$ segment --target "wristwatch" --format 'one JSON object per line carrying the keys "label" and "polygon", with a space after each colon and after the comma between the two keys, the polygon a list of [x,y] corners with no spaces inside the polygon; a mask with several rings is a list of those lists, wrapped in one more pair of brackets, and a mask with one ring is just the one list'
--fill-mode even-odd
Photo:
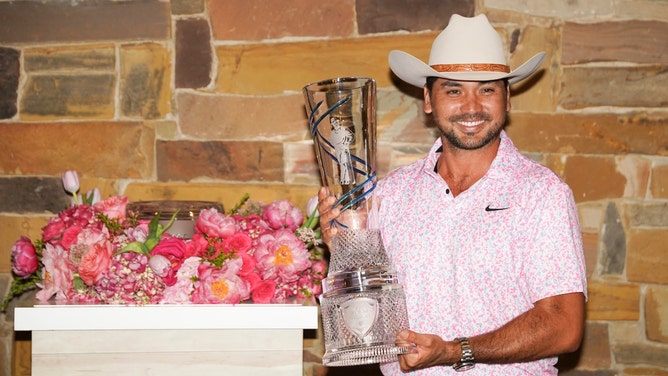
{"label": "wristwatch", "polygon": [[462,353],[459,361],[453,365],[454,371],[461,372],[469,370],[475,367],[475,361],[472,348],[469,343],[468,338],[464,337],[455,338],[461,345]]}

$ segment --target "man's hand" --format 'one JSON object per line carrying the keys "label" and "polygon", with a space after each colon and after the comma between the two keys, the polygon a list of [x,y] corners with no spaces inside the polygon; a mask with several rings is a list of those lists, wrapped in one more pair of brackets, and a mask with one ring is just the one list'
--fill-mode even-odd
{"label": "man's hand", "polygon": [[461,345],[455,341],[444,341],[441,337],[431,334],[422,334],[407,330],[403,330],[398,333],[396,344],[403,347],[413,346],[414,351],[404,355],[399,355],[399,363],[402,371],[407,372],[439,365],[452,365],[460,359],[461,349]]}
{"label": "man's hand", "polygon": [[318,210],[320,214],[320,226],[322,233],[322,239],[325,244],[329,246],[331,240],[337,232],[336,226],[332,226],[332,222],[340,215],[340,207],[333,207],[336,201],[335,197],[327,187],[321,187],[318,193],[318,197],[319,201],[318,206]]}

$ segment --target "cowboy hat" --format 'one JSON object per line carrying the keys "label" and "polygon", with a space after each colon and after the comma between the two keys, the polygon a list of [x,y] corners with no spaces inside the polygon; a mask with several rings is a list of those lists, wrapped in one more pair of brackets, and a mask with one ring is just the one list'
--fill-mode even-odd
{"label": "cowboy hat", "polygon": [[421,87],[426,83],[426,78],[431,76],[464,81],[488,81],[502,79],[507,79],[511,84],[520,81],[535,72],[541,65],[545,57],[545,52],[538,53],[512,72],[506,61],[502,39],[489,22],[484,14],[469,18],[454,14],[450,19],[448,26],[437,36],[433,43],[428,64],[403,51],[394,50],[389,53],[389,64],[393,72],[401,79],[415,86]]}

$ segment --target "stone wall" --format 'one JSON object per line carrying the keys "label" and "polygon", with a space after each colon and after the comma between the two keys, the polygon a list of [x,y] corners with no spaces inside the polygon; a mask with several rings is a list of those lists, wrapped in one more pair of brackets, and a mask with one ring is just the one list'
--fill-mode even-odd
{"label": "stone wall", "polygon": [[[103,196],[123,193],[131,199],[194,199],[218,201],[230,207],[246,192],[263,201],[286,197],[301,205],[318,190],[319,180],[305,118],[301,87],[310,82],[344,75],[369,76],[378,80],[379,176],[424,154],[436,136],[421,114],[420,92],[398,82],[388,68],[387,53],[399,48],[426,60],[434,36],[445,26],[452,12],[468,15],[486,13],[508,44],[508,55],[514,67],[540,50],[549,53],[542,72],[514,90],[509,131],[520,150],[555,170],[572,186],[580,212],[590,284],[586,334],[583,349],[560,360],[560,367],[567,375],[668,375],[668,88],[668,2],[664,0],[322,0],[276,0],[12,1],[0,0],[0,298],[5,296],[10,280],[10,247],[21,234],[36,237],[47,219],[67,203],[58,178],[63,170],[77,169],[85,189],[99,187]],[[28,375],[30,367],[30,340],[23,332],[14,340],[11,311],[0,318],[0,374]],[[305,333],[305,375],[377,375],[376,366],[330,370],[318,364],[324,348],[318,333]],[[31,304],[28,297],[11,304]]]}

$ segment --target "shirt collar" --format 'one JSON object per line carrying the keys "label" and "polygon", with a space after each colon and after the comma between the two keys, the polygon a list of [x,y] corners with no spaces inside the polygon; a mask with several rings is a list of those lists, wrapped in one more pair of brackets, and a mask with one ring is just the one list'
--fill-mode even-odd
{"label": "shirt collar", "polygon": [[[517,150],[505,131],[506,130],[502,130],[500,135],[501,139],[500,145],[496,155],[489,169],[483,178],[502,179],[506,174],[505,168],[502,166],[508,166],[507,160],[515,153],[513,152]],[[436,168],[436,164],[443,150],[442,139],[439,137],[434,143],[430,149],[426,158],[423,170],[428,173],[433,175],[437,175]]]}

